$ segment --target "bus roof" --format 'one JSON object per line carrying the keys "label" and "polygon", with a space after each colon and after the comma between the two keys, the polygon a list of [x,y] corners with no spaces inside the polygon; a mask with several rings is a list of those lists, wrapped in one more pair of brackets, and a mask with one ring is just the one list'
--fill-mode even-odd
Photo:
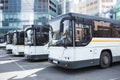
{"label": "bus roof", "polygon": [[61,15],[49,21],[49,22],[59,19],[61,19],[68,16],[69,17],[82,18],[89,19],[95,21],[93,20],[104,21],[109,22],[115,24],[119,24],[120,26],[120,21],[106,18],[99,17],[97,16],[93,16],[87,15],[76,13],[66,13],[68,14]]}

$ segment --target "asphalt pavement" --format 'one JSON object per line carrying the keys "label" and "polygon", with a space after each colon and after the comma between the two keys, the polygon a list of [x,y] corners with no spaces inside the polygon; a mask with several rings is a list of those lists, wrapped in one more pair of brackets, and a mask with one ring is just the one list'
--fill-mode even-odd
{"label": "asphalt pavement", "polygon": [[110,68],[104,69],[100,69],[99,66],[95,66],[91,67],[83,68],[73,70],[63,69],[65,68],[60,68],[50,63],[46,60],[39,61],[35,62],[36,61],[30,61],[26,59],[22,56],[16,56],[12,54],[6,54],[6,51],[1,49],[0,52],[0,80],[120,80],[120,62],[114,63]]}

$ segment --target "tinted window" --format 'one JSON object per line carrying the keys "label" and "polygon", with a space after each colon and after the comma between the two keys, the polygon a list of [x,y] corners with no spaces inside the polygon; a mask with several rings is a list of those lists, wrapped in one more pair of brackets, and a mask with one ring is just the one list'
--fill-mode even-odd
{"label": "tinted window", "polygon": [[19,44],[22,45],[24,44],[24,32],[21,32],[19,35],[19,39],[18,37],[19,41]]}
{"label": "tinted window", "polygon": [[49,40],[49,28],[45,27],[41,27],[43,28],[37,28],[35,32],[36,43],[35,41],[37,47],[37,45],[40,46],[47,44]]}
{"label": "tinted window", "polygon": [[120,26],[119,28],[118,24],[113,24],[108,22],[100,21],[94,21],[94,37],[104,37],[102,38],[108,37],[108,38],[112,37],[116,38],[120,38]]}
{"label": "tinted window", "polygon": [[102,21],[94,21],[94,37],[111,37],[111,28],[110,23]]}
{"label": "tinted window", "polygon": [[112,35],[111,36],[116,38],[120,38],[120,27],[113,27],[112,30]]}
{"label": "tinted window", "polygon": [[76,46],[78,46],[87,45],[91,38],[91,25],[87,24],[79,23],[81,22],[76,22],[75,25],[75,42]]}
{"label": "tinted window", "polygon": [[111,37],[111,28],[110,27],[108,28],[109,27],[98,26],[98,30],[96,31],[94,31],[94,37]]}

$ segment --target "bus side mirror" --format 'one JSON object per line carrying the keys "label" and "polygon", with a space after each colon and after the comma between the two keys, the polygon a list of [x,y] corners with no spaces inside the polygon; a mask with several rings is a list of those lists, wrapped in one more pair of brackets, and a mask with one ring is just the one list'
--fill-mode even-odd
{"label": "bus side mirror", "polygon": [[63,32],[64,24],[62,22],[60,25],[60,33]]}

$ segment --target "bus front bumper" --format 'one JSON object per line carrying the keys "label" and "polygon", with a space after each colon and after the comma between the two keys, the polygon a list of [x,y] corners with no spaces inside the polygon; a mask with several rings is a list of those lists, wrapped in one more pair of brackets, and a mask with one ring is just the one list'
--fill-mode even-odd
{"label": "bus front bumper", "polygon": [[19,54],[17,55],[24,56],[24,52],[19,52]]}
{"label": "bus front bumper", "polygon": [[48,59],[48,54],[40,55],[31,55],[25,54],[25,57],[30,60],[39,60]]}
{"label": "bus front bumper", "polygon": [[[48,61],[51,63],[63,68],[70,69],[76,69],[85,67],[90,66],[98,65],[99,64],[99,60],[98,59],[94,60],[90,60],[76,61],[66,61],[60,60],[49,58],[48,57]],[[92,63],[91,64],[91,62],[92,62]]]}
{"label": "bus front bumper", "polygon": [[7,54],[12,54],[12,49],[7,49],[6,52],[7,50]]}
{"label": "bus front bumper", "polygon": [[74,62],[72,61],[73,62],[69,61],[65,61],[53,59],[49,58],[48,61],[51,63],[63,68],[72,69],[76,69],[78,67],[76,67]]}
{"label": "bus front bumper", "polygon": [[11,52],[15,55],[21,56],[24,56],[24,52],[22,52],[13,51]]}

